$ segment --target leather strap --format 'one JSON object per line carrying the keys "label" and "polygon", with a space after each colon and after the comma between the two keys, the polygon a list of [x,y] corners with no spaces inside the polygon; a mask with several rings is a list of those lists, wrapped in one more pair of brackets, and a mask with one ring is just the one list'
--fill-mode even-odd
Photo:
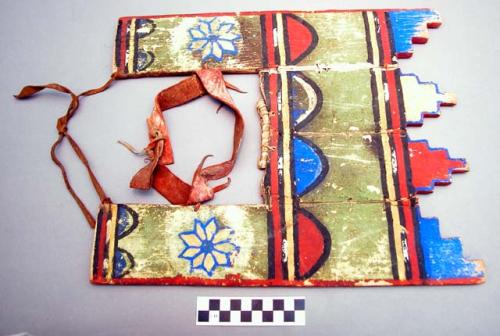
{"label": "leather strap", "polygon": [[[216,69],[201,69],[190,77],[162,91],[156,96],[153,110],[147,121],[150,142],[145,150],[150,159],[149,163],[135,174],[130,183],[130,187],[145,190],[153,187],[172,204],[179,205],[194,205],[198,206],[203,202],[213,199],[215,193],[226,188],[230,182],[230,178],[224,183],[214,187],[208,186],[208,181],[214,181],[225,177],[230,173],[234,166],[241,142],[244,128],[243,118],[239,110],[235,105],[227,89],[237,89],[225,81],[220,70]],[[194,173],[191,184],[184,182],[169,170],[167,166],[174,162],[172,147],[164,117],[163,112],[174,107],[187,103],[206,94],[217,100],[231,109],[235,115],[235,122],[233,138],[233,148],[231,157],[226,161],[203,168],[205,161],[210,155],[205,156]]]}
{"label": "leather strap", "polygon": [[[228,92],[227,88],[238,90],[234,86],[225,82],[219,69],[201,69],[192,76],[160,92],[156,97],[153,112],[147,121],[148,125],[150,142],[146,149],[151,161],[134,176],[130,184],[131,188],[148,189],[152,186],[170,202],[177,205],[197,205],[213,198],[215,193],[227,187],[230,181],[214,187],[208,186],[208,181],[217,180],[227,176],[233,168],[242,139],[244,124],[242,116]],[[187,184],[171,172],[166,166],[174,162],[172,149],[165,121],[161,112],[188,102],[207,94],[225,105],[235,112],[235,122],[232,154],[229,160],[203,168],[204,162],[209,156],[204,157],[193,176],[192,184]],[[86,157],[79,145],[68,132],[68,125],[70,120],[79,108],[80,98],[100,93],[109,88],[117,76],[114,72],[108,81],[100,87],[82,92],[78,95],[66,87],[55,83],[25,86],[14,98],[21,99],[26,99],[45,89],[52,89],[70,95],[71,101],[66,113],[58,119],[56,127],[59,134],[50,151],[52,160],[60,169],[67,189],[79,207],[91,227],[95,228],[95,218],[73,188],[63,164],[57,156],[57,149],[64,139],[67,138],[73,150],[86,169],[91,182],[102,204],[108,204],[112,202],[103,189],[92,170]]]}
{"label": "leather strap", "polygon": [[95,228],[95,219],[81,199],[74,190],[71,184],[64,166],[57,156],[57,149],[64,139],[67,138],[73,150],[86,169],[92,184],[102,204],[111,202],[110,198],[107,196],[92,170],[86,157],[77,143],[68,132],[68,124],[71,118],[73,117],[79,106],[79,98],[93,95],[104,91],[109,88],[116,77],[116,73],[113,73],[108,81],[99,88],[88,90],[77,95],[67,88],[59,84],[53,83],[34,86],[35,85],[26,86],[18,93],[20,94],[13,96],[18,99],[26,99],[45,89],[52,89],[70,95],[71,101],[66,113],[58,119],[56,127],[59,134],[57,139],[52,146],[50,151],[52,160],[60,169],[67,189],[81,210],[91,228]]}

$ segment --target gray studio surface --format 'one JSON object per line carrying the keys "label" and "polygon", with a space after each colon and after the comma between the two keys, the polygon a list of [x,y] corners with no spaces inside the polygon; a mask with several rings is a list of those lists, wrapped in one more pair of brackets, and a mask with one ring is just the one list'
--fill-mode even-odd
{"label": "gray studio surface", "polygon": [[[2,56],[0,60],[0,186],[0,336],[26,332],[35,335],[163,335],[190,334],[218,335],[222,332],[238,335],[258,333],[262,335],[369,335],[384,334],[407,335],[493,335],[499,333],[500,261],[498,207],[500,181],[498,135],[500,116],[496,103],[499,95],[498,82],[498,2],[434,1],[390,1],[368,2],[304,1],[198,2],[52,1],[4,2],[0,15],[3,28],[0,33]],[[455,175],[452,186],[437,188],[433,194],[421,197],[422,215],[439,217],[443,236],[462,237],[465,256],[484,259],[487,271],[487,283],[477,286],[374,288],[248,288],[117,286],[93,286],[88,281],[93,233],[65,188],[59,171],[50,159],[49,148],[57,136],[54,122],[66,109],[70,99],[65,95],[47,92],[29,101],[17,101],[12,97],[23,85],[58,82],[78,92],[101,85],[111,73],[111,59],[116,20],[120,16],[158,14],[282,9],[372,8],[430,7],[439,11],[444,19],[440,29],[431,30],[428,44],[416,47],[414,58],[400,61],[403,72],[417,73],[422,79],[436,81],[442,90],[453,92],[458,96],[458,106],[443,109],[441,118],[426,120],[423,127],[410,130],[411,139],[428,139],[433,147],[447,147],[453,157],[466,157],[472,169],[468,174]],[[117,81],[109,91],[84,100],[77,116],[72,120],[71,131],[87,154],[96,173],[114,202],[165,202],[156,192],[141,193],[128,188],[129,179],[144,163],[115,143],[120,138],[140,147],[147,142],[145,119],[150,113],[155,93],[179,81],[176,77]],[[195,304],[198,295],[211,296],[305,296],[307,300],[307,327],[234,328],[195,327]],[[176,160],[173,170],[188,181],[200,158],[209,152],[219,159],[230,155],[233,120],[229,112],[216,114],[217,104],[205,97],[169,113],[168,119]],[[261,173],[256,168],[261,130],[255,108],[258,96],[257,75],[231,76],[227,80],[249,93],[231,93],[246,119],[247,127],[240,157],[233,173],[231,187],[218,194],[213,204],[258,203]],[[59,149],[75,187],[92,209],[97,209],[97,201],[83,169],[66,143]]]}

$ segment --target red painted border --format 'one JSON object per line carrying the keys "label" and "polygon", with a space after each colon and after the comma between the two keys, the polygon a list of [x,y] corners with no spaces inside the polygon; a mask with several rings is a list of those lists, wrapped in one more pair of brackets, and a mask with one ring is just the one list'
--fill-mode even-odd
{"label": "red painted border", "polygon": [[228,276],[223,279],[212,279],[178,276],[169,278],[130,278],[112,279],[111,282],[95,280],[90,281],[94,284],[119,285],[177,285],[200,286],[247,287],[303,287],[307,288],[312,287],[368,287],[391,286],[407,286],[428,285],[432,286],[441,285],[464,285],[479,284],[484,282],[484,278],[467,278],[445,279],[443,280],[433,279],[401,280],[387,279],[371,279],[356,281],[332,280],[309,280],[305,281],[269,279],[270,280],[258,280],[242,279],[237,276]]}
{"label": "red painted border", "polygon": [[136,16],[128,16],[118,18],[120,19],[154,19],[174,17],[198,17],[221,16],[229,16],[250,15],[277,14],[275,13],[285,14],[292,13],[290,14],[325,13],[338,13],[347,12],[382,11],[386,12],[391,11],[416,10],[433,10],[430,8],[389,8],[373,9],[361,8],[359,9],[344,9],[332,10],[332,9],[312,11],[302,10],[280,10],[258,11],[229,12],[217,12],[201,13],[179,14],[152,15]]}

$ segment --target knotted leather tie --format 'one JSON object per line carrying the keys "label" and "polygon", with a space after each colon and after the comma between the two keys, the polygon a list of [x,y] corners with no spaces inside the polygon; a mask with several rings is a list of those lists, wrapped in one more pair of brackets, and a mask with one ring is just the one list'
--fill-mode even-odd
{"label": "knotted leather tie", "polygon": [[[148,189],[153,187],[172,204],[179,205],[199,205],[204,202],[213,199],[215,193],[226,188],[230,182],[229,178],[225,183],[212,187],[207,183],[226,177],[230,173],[234,166],[241,142],[244,128],[244,123],[241,113],[234,103],[227,89],[238,89],[225,81],[220,70],[216,69],[201,69],[190,77],[162,91],[156,96],[153,111],[147,121],[150,143],[145,149],[151,161],[134,175],[130,183],[130,187],[138,189]],[[173,153],[163,113],[164,111],[189,102],[207,94],[231,109],[235,115],[232,155],[228,160],[208,167],[203,167],[205,161],[209,155],[205,156],[194,173],[191,184],[184,182],[170,171],[167,166],[174,163]]]}
{"label": "knotted leather tie", "polygon": [[[244,126],[243,119],[240,112],[233,102],[226,88],[238,89],[224,81],[221,70],[211,69],[201,69],[192,76],[162,91],[156,96],[153,112],[147,121],[148,125],[150,142],[146,149],[151,161],[134,176],[130,184],[131,188],[148,189],[152,186],[170,202],[177,205],[194,205],[198,206],[203,202],[213,199],[215,193],[227,187],[230,181],[214,187],[208,186],[208,181],[217,180],[227,176],[233,168],[241,142]],[[207,94],[235,111],[235,122],[232,154],[230,159],[221,163],[202,168],[207,156],[203,159],[194,174],[191,186],[187,184],[171,172],[166,166],[174,162],[172,149],[162,111],[184,104]],[[19,99],[26,99],[45,89],[52,89],[70,95],[71,101],[66,113],[58,119],[56,127],[59,134],[50,151],[52,160],[60,169],[67,189],[79,207],[91,227],[95,228],[95,218],[72,187],[65,168],[57,155],[57,149],[64,139],[67,138],[73,150],[86,169],[92,184],[102,204],[108,204],[112,202],[103,189],[92,170],[86,157],[78,144],[68,132],[69,121],[73,117],[79,106],[80,98],[100,93],[108,89],[117,76],[114,72],[105,84],[98,88],[85,91],[77,95],[66,87],[55,83],[25,86],[15,97]]]}
{"label": "knotted leather tie", "polygon": [[26,99],[45,89],[50,89],[71,95],[71,101],[66,113],[57,120],[56,126],[59,136],[52,146],[50,151],[52,160],[60,169],[67,189],[81,210],[91,228],[95,228],[95,219],[94,217],[74,190],[71,184],[64,166],[57,156],[57,149],[64,139],[67,138],[76,155],[85,167],[96,192],[102,204],[111,203],[111,199],[107,196],[92,170],[86,157],[77,143],[68,132],[68,124],[71,118],[73,117],[79,106],[79,98],[93,95],[104,91],[110,87],[112,83],[116,78],[116,74],[114,72],[105,84],[98,88],[85,91],[77,95],[64,86],[54,83],[43,85],[35,85],[25,86],[16,97],[18,99]]}

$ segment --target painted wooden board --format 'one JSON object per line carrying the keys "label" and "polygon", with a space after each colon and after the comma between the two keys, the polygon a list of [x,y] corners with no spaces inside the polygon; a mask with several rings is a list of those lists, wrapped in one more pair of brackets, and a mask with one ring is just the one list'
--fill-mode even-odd
{"label": "painted wooden board", "polygon": [[114,204],[102,208],[96,230],[91,281],[96,284],[212,285],[221,286],[340,286],[469,284],[481,282],[482,265],[480,261],[463,259],[459,239],[444,239],[440,236],[437,218],[421,218],[419,206],[394,202],[343,202],[339,203],[303,203],[295,209],[294,233],[291,239],[282,240],[282,229],[275,229],[275,222],[267,219],[275,214],[265,205],[202,205],[197,212],[193,208],[164,205]]}
{"label": "painted wooden board", "polygon": [[[427,9],[413,10],[346,10],[342,11],[215,13],[183,15],[124,17],[119,20],[116,37],[114,61],[114,67],[122,78],[131,77],[194,72],[203,65],[220,67],[224,72],[257,72],[261,69],[289,65],[302,65],[364,63],[369,59],[374,65],[394,64],[393,55],[402,58],[411,56],[413,52],[412,43],[426,43],[428,36],[427,28],[437,28],[441,22],[438,13]],[[385,48],[384,52],[370,51],[369,44],[377,44]]]}
{"label": "painted wooden board", "polygon": [[[364,274],[362,278],[372,280],[391,279],[403,284],[421,281],[427,277],[425,266],[437,260],[426,261],[425,256],[436,255],[422,253],[426,243],[421,228],[432,224],[419,216],[417,193],[430,192],[434,186],[450,183],[450,173],[467,171],[467,165],[463,159],[451,159],[445,149],[431,149],[425,141],[411,141],[408,137],[404,115],[404,96],[398,86],[400,76],[399,71],[374,69],[344,71],[326,70],[321,72],[280,70],[263,73],[262,82],[271,114],[271,137],[270,164],[267,172],[266,189],[270,202],[275,236],[274,251],[285,250],[286,258],[275,258],[275,276],[286,279],[312,279],[319,275],[322,279],[328,274],[342,274],[349,279]],[[469,283],[467,276],[459,280],[463,267],[454,262],[445,266],[445,261],[439,260],[440,265],[450,270],[456,265],[454,282]],[[477,266],[469,276],[477,281],[481,278],[480,263],[472,263]],[[344,255],[345,269],[334,261]],[[281,244],[287,240],[286,249]]]}
{"label": "painted wooden board", "polygon": [[466,160],[451,157],[446,149],[431,147],[426,141],[409,139],[407,126],[422,126],[424,117],[438,117],[441,106],[455,105],[455,97],[438,89],[437,85],[401,70],[396,60],[412,56],[414,43],[425,43],[428,38],[427,28],[437,28],[440,23],[439,14],[427,9],[412,10],[365,10],[310,12],[265,12],[132,17],[121,18],[118,25],[113,68],[121,79],[190,73],[202,67],[216,67],[227,73],[259,73],[264,104],[260,107],[269,119],[269,142],[265,146],[268,155],[264,162],[263,204],[187,207],[163,205],[113,204],[101,207],[95,238],[91,280],[95,284],[141,284],[243,286],[354,286],[472,284],[484,282],[483,262],[464,257],[459,239],[441,237],[437,219],[422,217],[416,194],[433,192],[435,186],[450,184],[451,174],[468,171]]}

